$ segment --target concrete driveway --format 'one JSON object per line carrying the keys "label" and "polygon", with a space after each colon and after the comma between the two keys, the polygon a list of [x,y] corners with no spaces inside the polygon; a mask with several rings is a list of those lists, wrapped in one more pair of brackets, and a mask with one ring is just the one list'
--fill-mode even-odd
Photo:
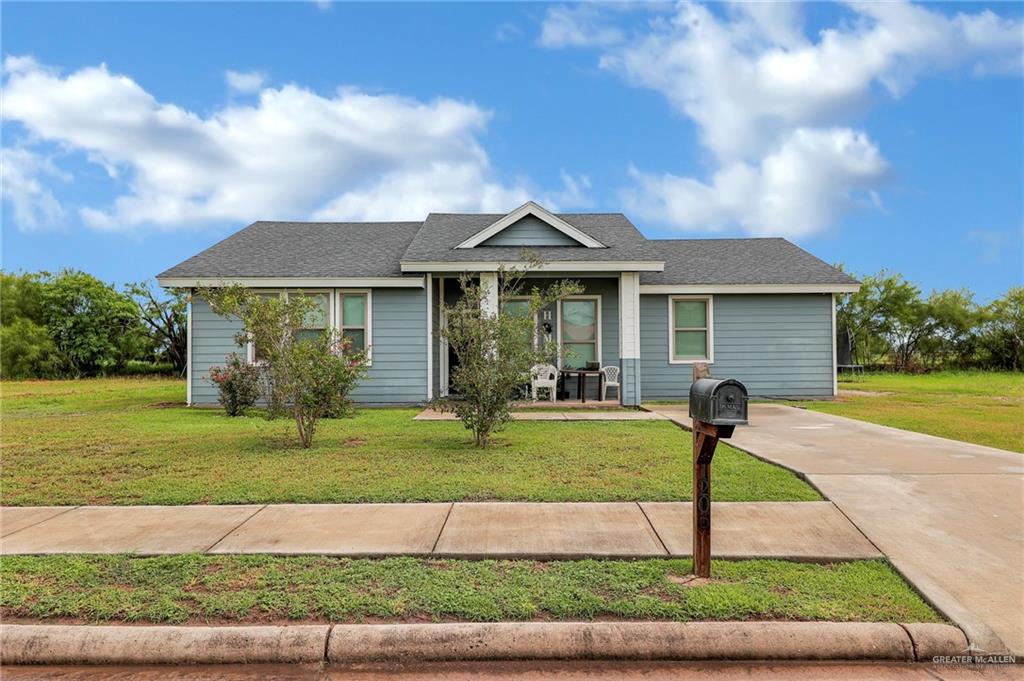
{"label": "concrete driveway", "polygon": [[[750,426],[738,428],[730,444],[799,473],[831,500],[931,602],[964,629],[973,644],[990,651],[1006,651],[1024,657],[1024,455],[780,405],[751,404]],[[690,427],[685,408],[659,407],[654,410]]]}

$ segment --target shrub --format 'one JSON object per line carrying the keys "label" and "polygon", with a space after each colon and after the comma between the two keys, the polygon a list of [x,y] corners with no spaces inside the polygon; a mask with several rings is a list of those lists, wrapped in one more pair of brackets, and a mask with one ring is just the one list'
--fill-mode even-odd
{"label": "shrub", "polygon": [[118,373],[124,376],[180,376],[181,372],[175,368],[174,364],[170,363],[156,363],[140,360],[128,360]]}
{"label": "shrub", "polygon": [[261,370],[259,366],[250,364],[236,353],[231,353],[227,358],[228,362],[226,367],[211,367],[210,372],[210,379],[218,389],[219,395],[219,401],[229,416],[244,416],[246,409],[251,408],[260,397],[261,389]]}
{"label": "shrub", "polygon": [[302,446],[306,448],[311,446],[317,423],[322,418],[341,417],[351,410],[348,395],[365,373],[367,358],[365,352],[353,352],[349,340],[341,338],[332,330],[326,330],[315,338],[296,342],[288,356],[290,384],[288,391]]}
{"label": "shrub", "polygon": [[27,318],[18,318],[0,328],[0,377],[7,379],[45,378],[57,376],[62,368],[62,357],[44,327]]}

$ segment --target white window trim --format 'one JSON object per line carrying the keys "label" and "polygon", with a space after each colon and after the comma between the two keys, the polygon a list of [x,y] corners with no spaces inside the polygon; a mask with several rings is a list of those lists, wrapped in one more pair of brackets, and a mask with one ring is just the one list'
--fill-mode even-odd
{"label": "white window trim", "polygon": [[579,295],[567,296],[557,301],[557,320],[556,341],[558,350],[557,361],[557,367],[562,370],[562,357],[563,353],[562,334],[563,325],[562,312],[562,304],[564,300],[596,300],[596,337],[595,360],[603,366],[602,341],[603,332],[602,317],[602,309],[603,303],[601,294],[586,295]]}
{"label": "white window trim", "polygon": [[[536,351],[538,349],[539,337],[539,312],[535,310],[532,315],[534,326],[534,332],[532,338],[533,349]],[[505,300],[506,302],[519,301],[531,302],[531,296],[524,296],[518,295],[516,296],[508,296]]]}
{"label": "white window trim", "polygon": [[[343,293],[366,293],[366,331],[365,335],[367,351],[367,366],[372,366],[372,289],[315,289],[301,288],[299,289],[258,289],[257,293],[274,293],[287,296],[289,292],[300,292],[306,294],[326,294],[328,298],[328,314],[327,327],[341,332],[341,312],[339,308]],[[245,349],[245,356],[248,364],[264,364],[256,361],[253,341],[247,341]]]}
{"label": "white window trim", "polygon": [[343,298],[345,294],[366,294],[365,316],[365,347],[367,355],[367,366],[372,366],[373,353],[372,336],[372,289],[364,288],[340,288],[333,291],[333,302],[332,309],[334,316],[332,323],[334,329],[342,334],[342,326],[343,312],[341,308]]}
{"label": "white window trim", "polygon": [[[668,303],[668,363],[685,365],[701,362],[710,364],[714,363],[714,340],[713,295],[675,295],[667,297]],[[705,301],[707,305],[707,358],[696,358],[676,359],[674,350],[675,336],[674,302],[682,300],[696,300]]]}

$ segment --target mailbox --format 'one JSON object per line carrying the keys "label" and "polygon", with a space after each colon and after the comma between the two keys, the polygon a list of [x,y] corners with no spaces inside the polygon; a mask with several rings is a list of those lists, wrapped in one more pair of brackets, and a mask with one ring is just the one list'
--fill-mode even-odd
{"label": "mailbox", "polygon": [[729,426],[748,425],[748,397],[746,387],[738,381],[731,379],[722,380],[707,378],[699,378],[692,383],[689,395],[689,417],[707,424]]}

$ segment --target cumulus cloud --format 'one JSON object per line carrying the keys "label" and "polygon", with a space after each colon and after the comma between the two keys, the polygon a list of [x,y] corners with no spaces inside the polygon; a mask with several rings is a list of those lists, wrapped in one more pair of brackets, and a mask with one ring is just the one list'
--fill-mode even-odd
{"label": "cumulus cloud", "polygon": [[64,210],[54,195],[40,178],[44,176],[55,177],[65,181],[70,179],[67,175],[58,170],[51,161],[24,148],[13,147],[3,149],[0,153],[0,185],[3,189],[3,200],[9,203],[12,208],[15,219],[23,231],[29,231],[59,227],[64,217]]}
{"label": "cumulus cloud", "polygon": [[264,73],[257,71],[251,71],[243,72],[231,70],[225,71],[225,79],[230,89],[235,92],[242,94],[249,94],[256,93],[263,87],[266,77]]}
{"label": "cumulus cloud", "polygon": [[[878,148],[855,123],[872,104],[873,90],[879,89],[897,98],[924,76],[965,66],[975,73],[1020,72],[1024,58],[1024,22],[1002,18],[990,11],[950,15],[920,6],[889,2],[851,5],[852,17],[808,38],[798,6],[784,3],[738,3],[715,12],[699,4],[681,3],[670,16],[655,16],[644,33],[603,50],[599,64],[635,85],[661,92],[676,110],[692,120],[714,166],[709,180],[635,171],[636,186],[626,194],[642,209],[681,230],[737,225],[753,233],[804,234],[822,230],[856,199],[857,192],[874,187],[884,176],[885,162]],[[578,26],[583,32],[597,20],[589,16]],[[573,12],[560,15],[562,23],[573,21]],[[561,26],[562,34],[572,35],[571,27]],[[824,198],[806,196],[813,191],[821,192]]]}
{"label": "cumulus cloud", "polygon": [[651,220],[666,222],[686,230],[725,231],[736,224],[748,233],[760,236],[804,236],[825,229],[840,211],[851,206],[859,190],[872,199],[869,190],[885,174],[887,165],[876,146],[863,134],[844,128],[821,129],[799,128],[774,151],[755,163],[737,161],[721,166],[707,183],[691,178],[667,174],[652,174],[630,169],[637,186],[624,192],[625,204],[635,213]]}
{"label": "cumulus cloud", "polygon": [[346,87],[325,96],[293,84],[261,90],[255,103],[231,105],[205,116],[157,99],[129,77],[111,72],[106,65],[84,68],[65,75],[16,57],[4,81],[4,118],[26,127],[29,139],[55,143],[105,167],[113,175],[125,178],[126,190],[107,206],[85,206],[78,212],[85,223],[101,230],[128,230],[144,224],[167,228],[219,222],[237,223],[258,219],[303,219],[313,215],[335,219],[421,218],[430,210],[508,210],[535,193],[525,180],[506,185],[494,177],[487,154],[478,139],[491,114],[473,103],[441,98],[428,102],[387,94],[371,94]]}

